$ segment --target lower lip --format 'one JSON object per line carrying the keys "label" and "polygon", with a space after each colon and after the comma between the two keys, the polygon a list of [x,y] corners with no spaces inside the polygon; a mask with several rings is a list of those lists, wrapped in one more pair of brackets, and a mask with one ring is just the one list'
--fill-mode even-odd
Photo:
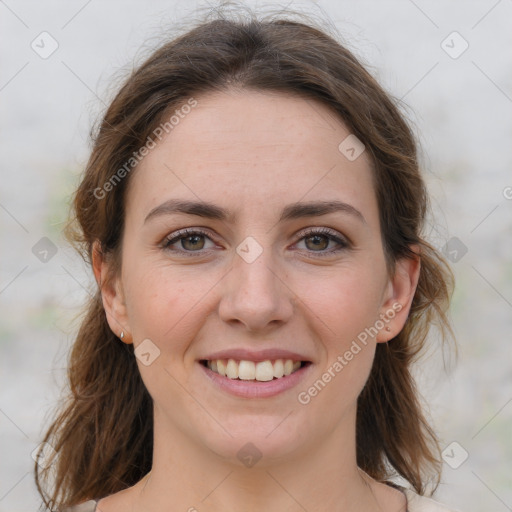
{"label": "lower lip", "polygon": [[311,362],[289,375],[270,381],[246,381],[225,377],[211,370],[198,361],[199,365],[207,377],[223,390],[233,395],[245,398],[265,398],[277,395],[292,388],[302,381],[309,372],[312,366]]}

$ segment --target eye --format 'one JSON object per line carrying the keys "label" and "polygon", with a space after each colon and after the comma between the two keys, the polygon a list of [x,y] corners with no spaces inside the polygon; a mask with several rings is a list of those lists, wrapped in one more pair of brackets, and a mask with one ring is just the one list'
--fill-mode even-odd
{"label": "eye", "polygon": [[[170,237],[165,239],[162,245],[163,249],[186,255],[193,253],[202,254],[210,251],[214,246],[213,238],[209,232],[208,232],[196,228],[192,229],[184,229],[175,233]],[[350,248],[350,243],[336,232],[328,228],[314,228],[299,234],[300,238],[298,243],[304,241],[306,248],[305,250],[310,253],[318,253],[314,256],[328,256]],[[335,242],[338,246],[338,248],[326,250],[331,242]],[[213,246],[209,247],[205,247],[205,239],[211,241]],[[182,247],[172,247],[179,243]]]}
{"label": "eye", "polygon": [[[328,256],[349,248],[350,246],[349,242],[344,238],[336,234],[338,233],[327,228],[315,228],[301,233],[300,243],[303,239],[306,246],[306,250],[309,252],[318,253],[318,256]],[[339,246],[333,250],[326,250],[331,242],[336,242]]]}
{"label": "eye", "polygon": [[[208,233],[204,231],[196,229],[184,229],[175,234],[170,238],[165,239],[163,245],[164,249],[183,253],[192,252],[205,252],[201,250],[205,248],[205,237],[211,241],[212,241]],[[172,246],[181,241],[181,248],[173,248]]]}

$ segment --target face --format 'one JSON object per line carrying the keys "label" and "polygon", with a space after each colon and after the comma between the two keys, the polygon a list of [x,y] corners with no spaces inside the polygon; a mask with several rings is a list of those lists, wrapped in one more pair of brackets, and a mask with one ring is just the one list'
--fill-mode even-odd
{"label": "face", "polygon": [[[388,275],[381,239],[378,209],[367,152],[350,160],[338,148],[351,131],[322,105],[293,95],[232,91],[195,97],[198,103],[144,159],[132,176],[127,195],[121,271],[112,288],[103,292],[104,305],[113,332],[126,331],[125,342],[135,344],[140,372],[155,405],[155,430],[236,462],[238,451],[250,441],[263,454],[262,465],[278,458],[303,456],[324,440],[338,440],[341,445],[351,436],[357,398],[369,375],[377,343],[391,339],[403,326],[416,284],[418,266],[409,261],[398,265],[396,276]],[[198,202],[200,207],[176,211],[172,202]],[[285,368],[300,369],[278,379],[282,371],[278,358]],[[237,380],[219,374],[225,364],[229,375],[241,375]],[[207,369],[203,361],[225,360]],[[96,264],[96,272],[104,271],[104,264]]]}

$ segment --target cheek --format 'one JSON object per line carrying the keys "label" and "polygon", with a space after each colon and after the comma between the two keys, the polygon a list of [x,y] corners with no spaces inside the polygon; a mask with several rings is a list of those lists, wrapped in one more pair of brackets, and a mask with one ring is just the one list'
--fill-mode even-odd
{"label": "cheek", "polygon": [[153,340],[160,346],[164,336],[181,318],[185,317],[186,313],[191,307],[190,303],[192,299],[187,286],[175,275],[162,265],[154,266],[146,264],[138,264],[135,258],[126,267],[126,301],[127,311],[133,336],[136,343],[145,338],[149,338]]}
{"label": "cheek", "polygon": [[137,362],[142,379],[150,394],[157,403],[165,403],[185,405],[182,386],[187,386],[192,361],[186,359],[191,340],[195,339],[207,315],[205,309],[206,298],[205,294],[213,285],[207,275],[197,279],[197,269],[194,278],[192,267],[188,269],[173,267],[164,262],[137,264],[135,257],[132,263],[126,266],[127,313],[134,342],[135,349],[148,338],[157,348],[150,345],[151,363],[146,366],[141,358]]}
{"label": "cheek", "polygon": [[354,401],[364,386],[372,366],[376,347],[373,328],[379,317],[381,303],[383,280],[381,275],[373,272],[345,268],[326,279],[316,279],[305,282],[300,296],[306,307],[311,331],[320,337],[325,353],[321,361],[320,378],[325,385],[319,383],[311,392],[323,395],[316,403],[323,408],[328,406],[334,415],[338,414]]}
{"label": "cheek", "polygon": [[314,315],[309,314],[310,318],[324,325],[325,338],[330,344],[341,349],[347,341],[352,339],[365,329],[373,325],[378,317],[381,304],[383,281],[380,275],[355,269],[342,268],[323,277],[316,275],[302,282],[300,296],[301,300]]}
{"label": "cheek", "polygon": [[360,279],[340,279],[330,281],[330,285],[311,307],[314,314],[308,315],[314,325],[309,327],[320,337],[324,355],[319,363],[319,367],[313,378],[300,389],[299,402],[305,405],[309,417],[322,417],[326,429],[342,424],[343,416],[354,407],[371,371],[375,353],[376,343],[367,330],[375,323],[378,313],[377,292]]}
{"label": "cheek", "polygon": [[161,261],[152,264],[137,264],[135,257],[132,263],[126,266],[127,311],[133,336],[136,344],[147,337],[156,343],[162,352],[179,352],[185,350],[190,340],[201,327],[201,318],[206,317],[205,308],[208,302],[208,294],[213,291],[220,277],[214,272],[201,272],[193,266],[172,266],[169,262]]}

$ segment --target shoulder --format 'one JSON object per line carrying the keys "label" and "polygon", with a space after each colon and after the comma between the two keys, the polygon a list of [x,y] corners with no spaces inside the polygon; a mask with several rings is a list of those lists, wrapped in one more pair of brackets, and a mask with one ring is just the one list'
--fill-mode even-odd
{"label": "shoulder", "polygon": [[430,498],[416,494],[415,492],[410,489],[402,489],[406,495],[408,504],[408,512],[460,512],[455,509],[450,508]]}
{"label": "shoulder", "polygon": [[91,500],[74,506],[65,508],[62,512],[94,512],[96,511],[97,503],[95,500]]}

